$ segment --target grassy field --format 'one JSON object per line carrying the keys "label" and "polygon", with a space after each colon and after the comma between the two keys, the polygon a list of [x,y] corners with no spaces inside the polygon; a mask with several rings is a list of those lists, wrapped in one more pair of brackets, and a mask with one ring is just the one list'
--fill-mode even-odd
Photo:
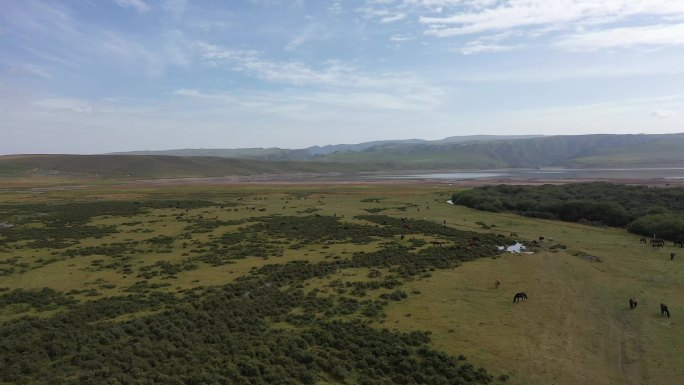
{"label": "grassy field", "polygon": [[[481,212],[445,203],[454,190],[443,186],[415,185],[271,185],[124,187],[114,184],[87,184],[77,189],[45,189],[16,182],[0,193],[0,222],[16,222],[17,228],[42,230],[54,207],[64,202],[96,203],[101,202],[166,202],[123,215],[107,214],[88,217],[82,226],[117,230],[93,237],[85,236],[64,247],[38,247],[29,239],[10,242],[0,237],[0,295],[20,289],[35,290],[47,287],[67,294],[80,303],[129,294],[145,280],[145,290],[182,296],[189,289],[200,289],[237,282],[265,265],[305,261],[315,264],[352,260],[360,255],[397,246],[428,253],[433,240],[464,248],[462,241],[439,230],[444,223],[450,229],[505,236],[500,242],[521,241],[529,245],[543,235],[533,254],[505,254],[465,261],[454,268],[429,267],[414,274],[404,274],[395,266],[360,267],[353,264],[300,282],[307,294],[353,299],[353,288],[396,277],[398,286],[368,288],[364,298],[378,300],[400,288],[407,298],[386,301],[381,316],[368,318],[359,312],[336,313],[325,319],[363,319],[377,329],[431,332],[431,347],[455,356],[464,355],[472,365],[485,367],[499,381],[514,384],[680,384],[684,374],[684,337],[679,319],[684,313],[684,251],[668,245],[663,249],[653,249],[639,243],[639,239],[620,230]],[[19,302],[0,307],[0,320],[5,326],[24,316],[48,318],[66,308],[58,307],[43,311]],[[371,233],[392,227],[354,217],[368,214],[406,219],[413,226],[380,236],[348,235],[357,228]],[[202,259],[186,269],[192,257],[211,254],[212,247],[227,234],[248,234],[221,250],[217,254],[246,253],[214,265]],[[330,238],[305,223],[333,217],[346,228]],[[116,316],[107,322],[122,322],[154,316],[160,310],[142,310]],[[512,304],[513,294],[522,290],[530,296],[527,302]],[[36,204],[32,212],[13,213],[12,208],[27,203]],[[668,303],[673,318],[660,317],[659,303]],[[273,322],[273,327],[285,330],[300,327],[286,322]],[[258,233],[252,227],[271,217],[276,219]],[[319,377],[317,383],[344,383],[328,375]],[[639,298],[639,308],[630,311],[627,303],[630,297]],[[277,233],[297,230],[296,236],[276,238]],[[299,317],[307,310],[296,306],[290,313]],[[422,223],[435,224],[435,231],[422,230]],[[501,288],[494,289],[494,279],[502,281]],[[278,221],[287,221],[287,228],[278,227]],[[303,226],[293,218],[306,218]],[[670,252],[680,254],[670,262]],[[110,252],[105,247],[121,247]],[[306,238],[308,233],[322,236]]]}

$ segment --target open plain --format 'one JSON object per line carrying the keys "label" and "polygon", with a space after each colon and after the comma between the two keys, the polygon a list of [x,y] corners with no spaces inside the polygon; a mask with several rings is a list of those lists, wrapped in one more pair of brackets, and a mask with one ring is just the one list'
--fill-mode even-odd
{"label": "open plain", "polygon": [[[95,312],[109,301],[121,301],[121,309],[105,311],[70,333],[82,333],[85,346],[97,327],[147,322],[188,305],[208,301],[216,290],[262,277],[278,291],[299,298],[278,314],[256,315],[265,330],[294,334],[336,322],[359,322],[373,330],[393,333],[427,331],[429,348],[486,369],[493,383],[528,384],[679,384],[684,374],[684,335],[679,317],[684,308],[682,258],[670,259],[672,244],[658,250],[639,243],[639,238],[618,229],[483,212],[445,203],[457,187],[431,183],[301,184],[121,183],[64,185],[56,188],[16,181],[1,194],[0,220],[13,226],[0,229],[0,318],[5,338],[23,324],[54,320],[79,311]],[[62,382],[94,380],[99,369],[115,374],[118,362],[83,363],[76,359],[80,352],[45,353],[47,331],[37,327],[21,338],[43,343],[22,353],[44,368],[21,371],[27,363],[13,356],[19,348],[4,338],[2,382],[42,381],[55,370]],[[354,355],[341,359],[342,369],[312,369],[314,383],[362,383],[366,377],[380,381],[355,365]],[[496,246],[519,242],[527,245],[532,254],[498,253]],[[657,305],[667,302],[673,318],[662,318]],[[513,293],[526,292],[530,300],[513,304]],[[309,267],[290,276],[281,270],[303,265]],[[629,310],[628,298],[639,298],[638,309]],[[238,370],[235,378],[247,378],[255,373]],[[151,347],[166,343],[151,336]]]}

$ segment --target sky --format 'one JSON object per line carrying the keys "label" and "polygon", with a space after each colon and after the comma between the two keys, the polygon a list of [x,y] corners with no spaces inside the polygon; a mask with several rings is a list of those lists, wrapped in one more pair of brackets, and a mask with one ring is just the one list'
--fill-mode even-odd
{"label": "sky", "polygon": [[182,148],[302,147],[390,139],[439,139],[455,135],[519,134],[656,133],[684,132],[684,0],[121,0],[0,0],[0,154],[33,153],[95,153]]}

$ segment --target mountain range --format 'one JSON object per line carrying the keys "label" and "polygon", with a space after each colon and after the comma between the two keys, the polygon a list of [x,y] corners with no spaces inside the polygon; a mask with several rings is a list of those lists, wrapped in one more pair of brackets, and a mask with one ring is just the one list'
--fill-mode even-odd
{"label": "mountain range", "polygon": [[270,173],[384,171],[563,167],[567,168],[684,167],[684,133],[671,134],[638,134],[634,135],[608,134],[545,136],[460,136],[431,141],[417,139],[380,141],[352,144],[317,146],[300,149],[258,148],[228,149],[183,149],[159,151],[142,151],[97,155],[13,155],[0,157],[0,176],[12,176],[36,174],[107,177],[167,178],[174,177],[244,175]]}

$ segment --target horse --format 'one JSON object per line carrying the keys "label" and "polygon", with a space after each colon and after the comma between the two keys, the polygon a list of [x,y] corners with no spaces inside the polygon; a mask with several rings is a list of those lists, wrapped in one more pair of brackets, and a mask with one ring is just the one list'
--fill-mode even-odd
{"label": "horse", "polygon": [[526,301],[528,298],[525,292],[519,292],[514,295],[513,302],[514,303],[521,301]]}
{"label": "horse", "polygon": [[511,232],[509,236],[509,237],[513,238],[514,237],[518,237],[518,234],[514,232]]}
{"label": "horse", "polygon": [[676,255],[676,253],[671,253],[670,256],[671,256],[671,260],[675,260],[674,259]]}
{"label": "horse", "polygon": [[684,241],[680,240],[676,240],[675,242],[674,240],[674,245],[672,246],[677,246],[684,247]]}
{"label": "horse", "polygon": [[638,303],[637,299],[630,298],[629,301],[630,309],[635,309],[637,307]]}
{"label": "horse", "polygon": [[667,315],[668,318],[670,318],[670,312],[667,306],[667,305],[660,303],[661,316]]}
{"label": "horse", "polygon": [[543,236],[539,236],[538,240],[539,238],[539,241],[543,241],[545,238]]}
{"label": "horse", "polygon": [[498,289],[501,284],[500,280],[499,279],[495,279],[495,289]]}
{"label": "horse", "polygon": [[647,242],[646,238],[640,238],[640,243],[646,244]]}

